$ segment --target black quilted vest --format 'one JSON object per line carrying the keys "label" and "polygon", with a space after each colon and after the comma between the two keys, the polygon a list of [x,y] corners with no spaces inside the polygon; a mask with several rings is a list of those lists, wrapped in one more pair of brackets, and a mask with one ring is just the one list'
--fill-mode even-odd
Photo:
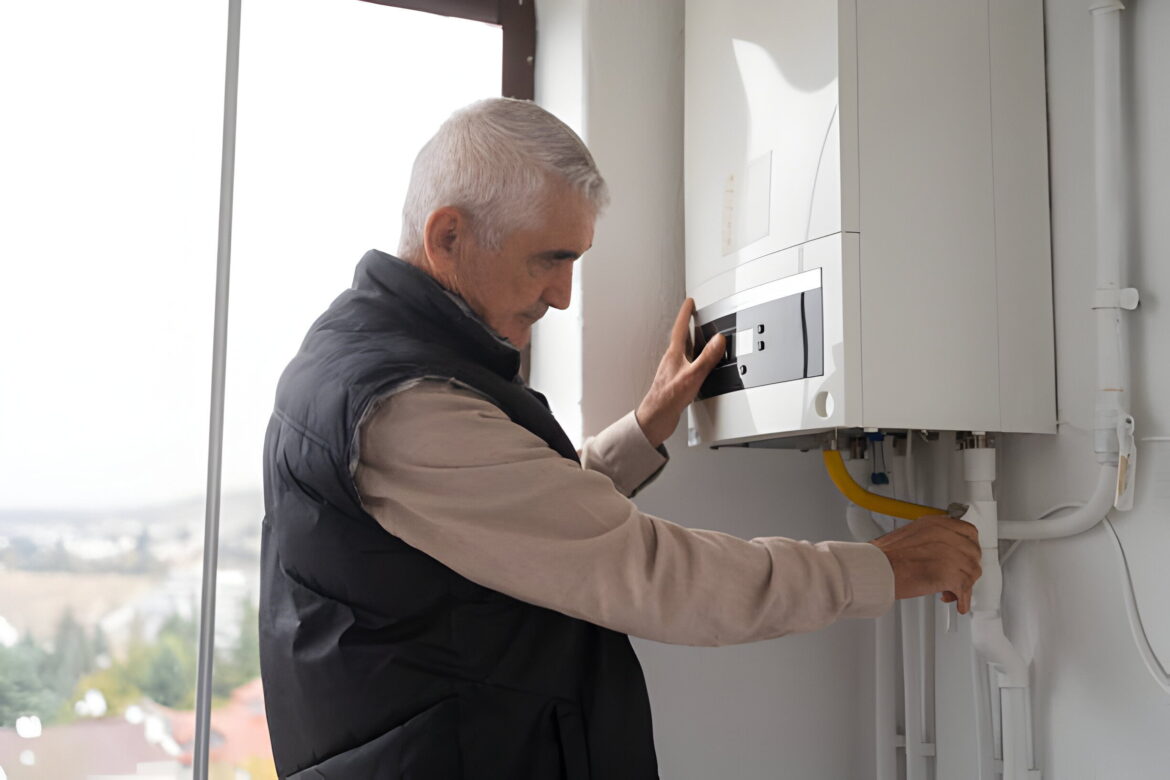
{"label": "black quilted vest", "polygon": [[387,254],[371,250],[359,262],[354,284],[316,321],[280,381],[265,444],[260,641],[267,719],[280,777],[344,779],[549,778],[656,778],[657,774],[647,693],[641,669],[627,636],[517,600],[474,583],[386,532],[361,506],[351,474],[357,428],[368,408],[404,382],[421,377],[453,378],[485,394],[514,422],[535,434],[566,459],[578,456],[541,396],[517,381],[518,351],[493,336],[426,274]]}

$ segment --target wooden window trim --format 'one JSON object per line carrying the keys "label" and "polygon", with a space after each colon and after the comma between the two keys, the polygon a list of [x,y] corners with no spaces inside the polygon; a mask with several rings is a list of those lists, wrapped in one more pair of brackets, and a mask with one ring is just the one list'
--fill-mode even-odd
{"label": "wooden window trim", "polygon": [[501,26],[503,35],[502,48],[502,73],[501,96],[532,100],[535,95],[535,69],[536,39],[535,0],[362,0],[367,2],[482,22]]}

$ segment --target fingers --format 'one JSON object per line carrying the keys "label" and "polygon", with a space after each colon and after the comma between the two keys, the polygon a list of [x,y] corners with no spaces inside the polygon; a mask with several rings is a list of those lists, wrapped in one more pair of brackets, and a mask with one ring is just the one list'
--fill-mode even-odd
{"label": "fingers", "polygon": [[725,338],[722,333],[717,333],[707,343],[698,357],[693,361],[688,370],[693,375],[701,382],[721,360],[725,349]]}
{"label": "fingers", "polygon": [[970,568],[963,567],[958,571],[960,578],[959,589],[950,591],[957,601],[957,607],[960,614],[966,614],[970,611],[973,588],[974,584],[982,574],[982,567],[978,561],[973,561]]}
{"label": "fingers", "polygon": [[947,517],[948,522],[947,527],[956,532],[970,539],[978,544],[979,537],[977,528],[969,522],[959,519]]}
{"label": "fingers", "polygon": [[693,298],[687,298],[683,303],[672,327],[670,344],[671,348],[685,354],[688,338],[690,334],[690,321],[695,309]]}
{"label": "fingers", "polygon": [[977,527],[969,522],[959,519],[953,518],[948,515],[927,515],[918,519],[925,521],[935,523],[953,532],[970,539],[977,544],[979,539]]}
{"label": "fingers", "polygon": [[895,573],[895,598],[908,598],[941,591],[944,603],[956,602],[960,612],[965,614],[970,611],[973,586],[982,574],[982,550],[978,543],[978,533],[973,525],[945,516],[928,516],[872,541],[887,554]]}

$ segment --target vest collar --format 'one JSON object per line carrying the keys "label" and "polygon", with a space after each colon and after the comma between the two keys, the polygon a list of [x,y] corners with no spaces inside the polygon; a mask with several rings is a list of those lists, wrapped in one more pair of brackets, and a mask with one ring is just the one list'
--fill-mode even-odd
{"label": "vest collar", "polygon": [[426,272],[392,255],[376,250],[368,250],[356,268],[353,286],[355,290],[376,290],[393,298],[411,310],[411,314],[423,324],[437,329],[435,333],[448,333],[453,336],[467,357],[483,364],[504,378],[511,380],[517,377],[520,366],[520,352],[512,343],[496,334],[470,307],[461,297],[443,287]]}

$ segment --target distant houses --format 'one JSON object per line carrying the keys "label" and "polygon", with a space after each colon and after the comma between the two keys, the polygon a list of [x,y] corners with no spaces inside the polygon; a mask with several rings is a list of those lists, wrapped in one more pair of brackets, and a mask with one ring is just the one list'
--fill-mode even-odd
{"label": "distant houses", "polygon": [[[183,780],[190,778],[195,737],[195,711],[174,710],[146,701],[128,708],[122,715],[97,719],[83,719],[66,724],[46,726],[36,738],[21,737],[15,729],[0,729],[0,778],[7,780],[84,780],[113,776],[143,780]],[[210,777],[237,780],[275,780],[276,774],[272,759],[260,680],[256,679],[233,690],[228,702],[211,711]]]}

